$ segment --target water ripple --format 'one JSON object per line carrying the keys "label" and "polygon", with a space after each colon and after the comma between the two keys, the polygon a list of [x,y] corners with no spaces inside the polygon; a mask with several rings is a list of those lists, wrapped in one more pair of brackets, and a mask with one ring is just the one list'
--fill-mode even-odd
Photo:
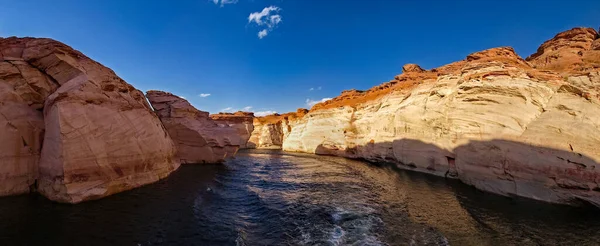
{"label": "water ripple", "polygon": [[186,165],[163,181],[96,201],[88,202],[74,206],[52,203],[37,195],[0,198],[0,245],[436,245],[600,245],[600,214],[598,210],[557,206],[526,200],[505,198],[480,192],[454,181],[340,158],[257,150],[241,152],[237,158],[222,165]]}

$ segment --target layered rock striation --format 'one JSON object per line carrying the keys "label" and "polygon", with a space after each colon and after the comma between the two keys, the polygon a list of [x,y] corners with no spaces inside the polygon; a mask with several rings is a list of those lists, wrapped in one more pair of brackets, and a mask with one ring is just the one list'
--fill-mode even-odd
{"label": "layered rock striation", "polygon": [[392,163],[402,168],[458,179],[482,190],[504,195],[526,197],[556,203],[576,203],[582,201],[600,206],[600,61],[598,32],[589,28],[576,28],[559,34],[542,45],[537,53],[524,60],[508,47],[495,48],[471,54],[464,60],[426,71],[413,63],[403,67],[403,73],[388,82],[365,91],[350,90],[331,100],[315,105],[305,116],[288,123],[289,134],[280,134],[283,150],[333,155]]}
{"label": "layered rock striation", "polygon": [[210,118],[208,112],[200,111],[195,108],[186,100],[170,93],[159,91],[148,91],[146,95],[152,106],[177,147],[177,152],[176,156],[179,161],[184,164],[209,163],[216,163],[223,162],[225,159],[233,157],[238,150],[243,141],[235,128],[230,127],[227,125],[218,125],[217,122]]}
{"label": "layered rock striation", "polygon": [[0,163],[0,195],[20,194],[35,190],[52,200],[73,203],[99,198],[154,182],[165,177],[180,166],[174,159],[175,149],[173,143],[162,126],[159,119],[153,114],[142,93],[118,77],[114,72],[66,45],[50,39],[20,38],[0,38]]}
{"label": "layered rock striation", "polygon": [[241,149],[248,148],[247,144],[249,140],[254,129],[253,121],[254,117],[254,113],[250,112],[243,112],[239,111],[234,113],[223,113],[213,114],[209,117],[216,122],[220,127],[230,127],[235,129],[239,137],[237,143],[234,143],[234,145],[239,145]]}

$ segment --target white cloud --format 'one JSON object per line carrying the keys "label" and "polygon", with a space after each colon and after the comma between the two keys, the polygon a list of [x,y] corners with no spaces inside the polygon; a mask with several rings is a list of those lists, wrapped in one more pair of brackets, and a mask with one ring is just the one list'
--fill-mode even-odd
{"label": "white cloud", "polygon": [[224,5],[229,4],[234,4],[238,2],[238,0],[212,0],[213,3],[217,5],[219,5],[219,2],[221,7],[224,7]]}
{"label": "white cloud", "polygon": [[269,22],[267,24],[269,27],[273,27],[280,23],[282,21],[282,17],[279,15],[272,15],[271,17],[270,15]]}
{"label": "white cloud", "polygon": [[315,88],[310,88],[309,91],[313,91],[314,89]]}
{"label": "white cloud", "polygon": [[276,12],[280,11],[280,8],[275,6],[268,6],[270,7],[266,7],[260,12],[254,12],[250,14],[248,18],[249,22],[255,22],[259,25],[261,25],[265,24],[264,20],[270,20],[272,15],[271,12]]}
{"label": "white cloud", "polygon": [[232,111],[233,108],[232,107],[228,107],[221,110],[223,112],[227,112]]}
{"label": "white cloud", "polygon": [[244,111],[249,111],[254,107],[250,106],[246,106],[248,107],[245,107],[241,110]]}
{"label": "white cloud", "polygon": [[318,100],[306,99],[306,105],[310,107],[314,106],[315,104],[324,102],[333,99],[331,98],[324,98],[320,100]]}
{"label": "white cloud", "polygon": [[212,94],[206,93],[202,93],[198,95],[200,96],[198,97],[204,97],[202,98],[210,96]]}
{"label": "white cloud", "polygon": [[260,39],[261,39],[268,35],[268,32],[276,28],[278,24],[282,22],[282,18],[281,15],[277,14],[281,9],[276,6],[265,7],[261,12],[254,12],[249,15],[248,20],[248,24],[253,22],[260,26],[267,26],[257,34]]}
{"label": "white cloud", "polygon": [[187,100],[187,98],[183,96],[180,97]]}
{"label": "white cloud", "polygon": [[265,29],[264,29],[258,33],[259,40],[260,39],[261,39],[268,35],[268,31]]}
{"label": "white cloud", "polygon": [[266,116],[269,115],[277,113],[276,111],[257,111],[259,112],[254,112],[254,115],[258,117]]}

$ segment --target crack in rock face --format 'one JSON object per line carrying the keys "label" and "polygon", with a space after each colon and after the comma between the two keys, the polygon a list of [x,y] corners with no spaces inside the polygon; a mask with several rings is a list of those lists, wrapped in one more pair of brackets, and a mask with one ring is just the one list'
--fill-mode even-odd
{"label": "crack in rock face", "polygon": [[149,108],[142,93],[115,75],[113,71],[90,59],[81,53],[64,44],[50,39],[20,38],[0,38],[0,101],[1,125],[6,127],[0,128],[0,160],[6,168],[1,170],[3,179],[0,188],[0,195],[11,195],[37,191],[52,200],[69,203],[74,203],[106,196],[153,182],[165,177],[180,165],[173,160],[175,149],[173,143]]}

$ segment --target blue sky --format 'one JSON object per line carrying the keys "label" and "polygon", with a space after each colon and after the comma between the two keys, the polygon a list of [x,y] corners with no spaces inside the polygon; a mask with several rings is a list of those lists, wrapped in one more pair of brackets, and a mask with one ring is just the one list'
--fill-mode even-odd
{"label": "blue sky", "polygon": [[[22,36],[49,37],[64,42],[114,70],[121,77],[142,91],[152,89],[165,90],[186,98],[199,109],[213,113],[225,110],[249,109],[256,112],[274,111],[283,113],[307,106],[307,100],[314,101],[337,96],[343,89],[366,89],[389,80],[400,73],[403,64],[416,63],[428,69],[462,59],[470,53],[497,46],[512,46],[523,57],[533,53],[541,43],[561,31],[577,26],[600,27],[600,0],[544,1],[460,1],[342,0],[217,0],[140,1],[106,0],[98,1],[34,0],[0,0],[0,36]],[[259,37],[261,30],[266,36]]]}

